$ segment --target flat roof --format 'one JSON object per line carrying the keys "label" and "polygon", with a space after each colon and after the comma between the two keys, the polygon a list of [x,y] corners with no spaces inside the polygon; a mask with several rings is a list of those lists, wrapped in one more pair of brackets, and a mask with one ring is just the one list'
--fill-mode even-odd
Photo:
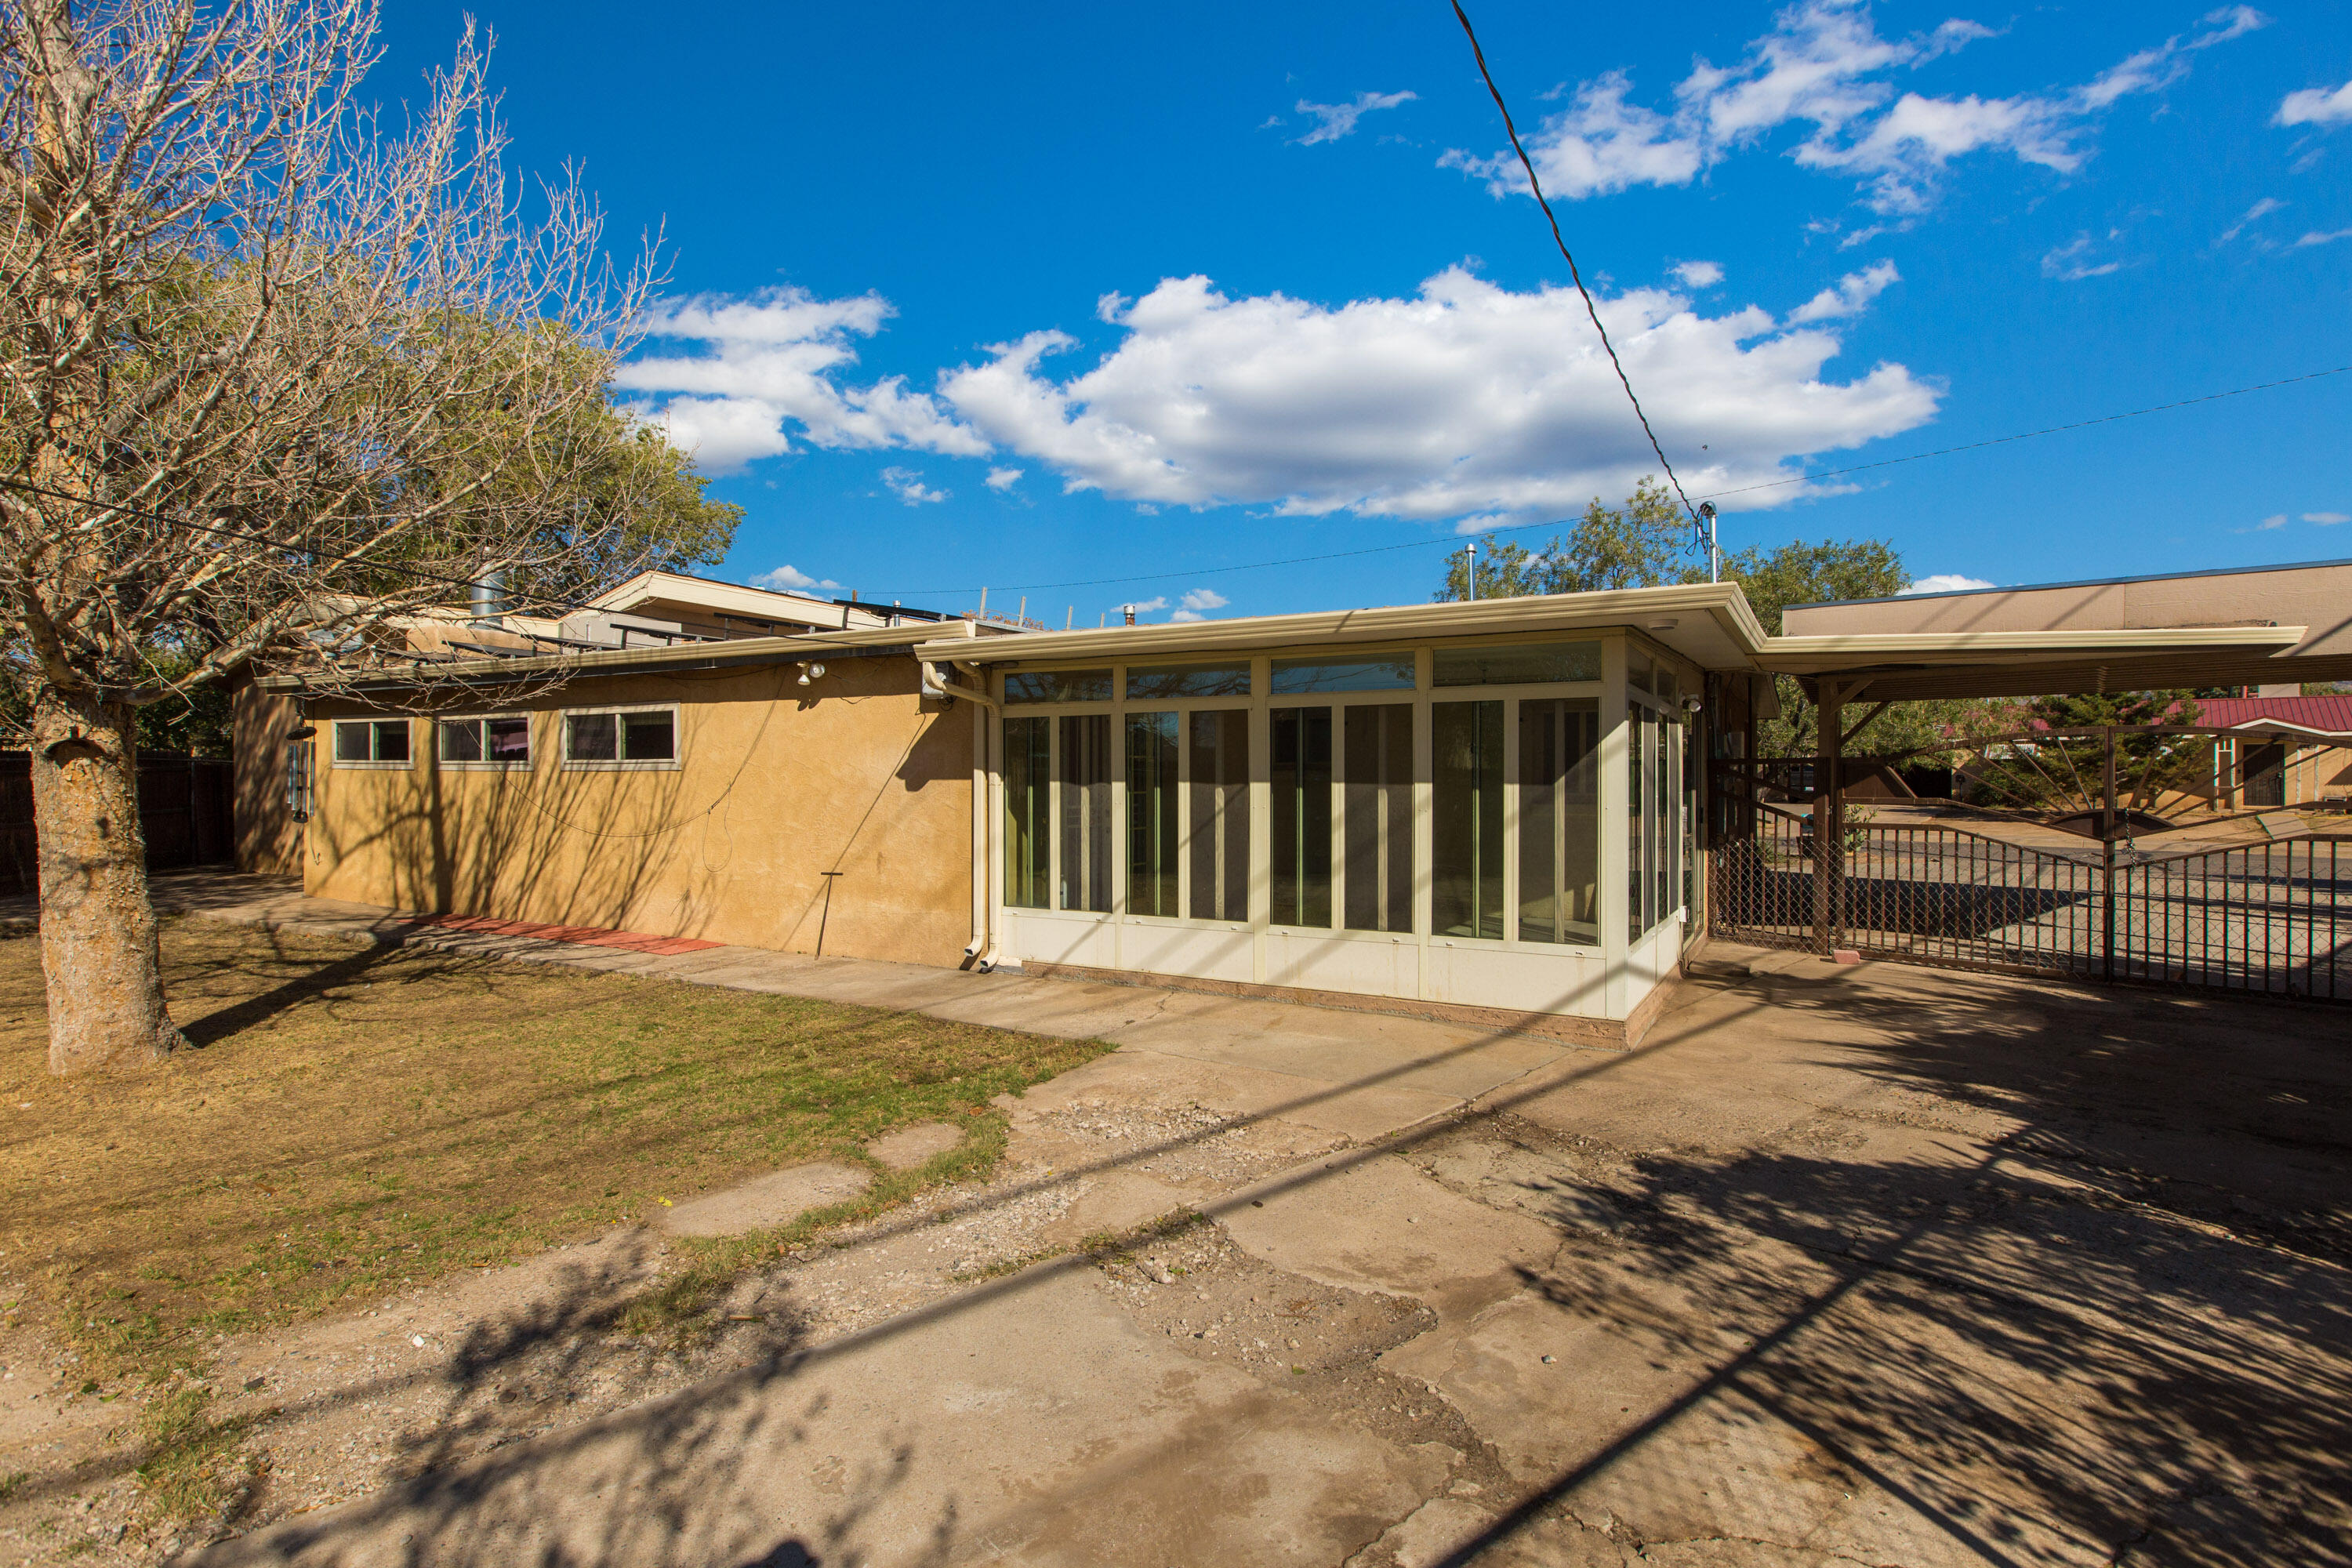
{"label": "flat roof", "polygon": [[1061,663],[1228,652],[1248,649],[1391,644],[1454,637],[1632,627],[1706,668],[1751,668],[1753,655],[1768,639],[1738,584],[1718,583],[1394,606],[1013,635],[990,640],[982,652],[965,642],[919,645],[918,657],[992,663]]}
{"label": "flat roof", "polygon": [[380,668],[352,671],[320,684],[314,676],[289,673],[263,676],[255,682],[260,689],[288,692],[317,690],[322,695],[446,682],[486,683],[552,675],[579,676],[629,673],[680,668],[707,668],[782,662],[815,657],[828,651],[912,650],[918,638],[946,639],[938,646],[958,648],[982,634],[973,623],[958,621],[920,626],[873,627],[786,636],[744,637],[660,647],[444,661],[399,659]]}
{"label": "flat roof", "polygon": [[2075,580],[2047,583],[1988,585],[1984,587],[1903,594],[1868,598],[1811,602],[1787,605],[1786,609],[1813,609],[1832,606],[1910,603],[1978,595],[2119,586],[2180,580],[2352,566],[2352,559],[2344,559]]}

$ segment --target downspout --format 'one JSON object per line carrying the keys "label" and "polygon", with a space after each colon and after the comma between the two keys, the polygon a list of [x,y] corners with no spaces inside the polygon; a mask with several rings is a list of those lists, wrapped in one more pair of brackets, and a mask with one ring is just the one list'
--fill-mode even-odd
{"label": "downspout", "polygon": [[977,973],[991,972],[1000,960],[993,925],[995,900],[994,813],[991,809],[992,750],[997,727],[990,719],[1001,710],[998,702],[984,693],[948,679],[940,665],[924,664],[924,689],[977,705],[982,710],[974,717],[971,783],[971,876],[972,939],[963,952]]}

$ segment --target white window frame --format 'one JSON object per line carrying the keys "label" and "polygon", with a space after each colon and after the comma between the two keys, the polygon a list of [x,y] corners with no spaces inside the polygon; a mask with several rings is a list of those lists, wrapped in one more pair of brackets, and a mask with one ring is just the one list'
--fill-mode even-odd
{"label": "white window frame", "polygon": [[[561,766],[565,770],[615,772],[651,771],[675,771],[679,768],[683,740],[679,703],[651,703],[563,709],[559,715]],[[612,714],[617,719],[635,714],[666,712],[671,716],[673,754],[666,760],[577,759],[571,754],[572,719]],[[622,749],[620,734],[616,732],[616,751]]]}
{"label": "white window frame", "polygon": [[[405,716],[400,718],[351,717],[330,720],[329,741],[330,765],[334,769],[391,771],[410,771],[415,766],[415,723]],[[408,726],[410,755],[406,759],[390,760],[377,758],[377,726],[398,724]],[[369,726],[369,758],[365,760],[346,760],[341,756],[340,730],[347,724],[363,724]]]}
{"label": "white window frame", "polygon": [[[484,712],[468,714],[436,715],[433,723],[433,760],[436,768],[451,771],[530,771],[538,752],[537,725],[529,712]],[[529,725],[526,757],[517,760],[503,760],[486,757],[477,760],[457,760],[442,757],[440,742],[442,725],[469,723],[479,726],[497,720],[522,720]]]}

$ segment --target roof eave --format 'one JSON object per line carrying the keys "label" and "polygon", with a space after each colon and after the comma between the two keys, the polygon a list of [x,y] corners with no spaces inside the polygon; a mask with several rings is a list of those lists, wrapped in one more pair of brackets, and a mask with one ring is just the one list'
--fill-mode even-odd
{"label": "roof eave", "polygon": [[991,663],[1122,658],[1297,646],[1391,643],[1513,632],[1643,627],[1643,620],[1669,613],[1707,614],[1744,658],[1749,658],[1769,640],[1737,584],[1719,583],[1433,604],[1019,635],[992,642],[984,657],[959,643],[919,644],[916,655],[928,659],[955,658]]}

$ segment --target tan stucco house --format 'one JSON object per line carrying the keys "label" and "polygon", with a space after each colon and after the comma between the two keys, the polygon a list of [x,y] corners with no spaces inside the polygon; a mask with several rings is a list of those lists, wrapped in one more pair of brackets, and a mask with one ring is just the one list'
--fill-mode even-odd
{"label": "tan stucco house", "polygon": [[1831,750],[1843,704],[1916,696],[2157,687],[2232,669],[2248,681],[2352,676],[2351,596],[2319,626],[2215,614],[2209,591],[2192,625],[2136,625],[2073,598],[2063,626],[2005,625],[1929,600],[1791,612],[1789,636],[1768,638],[1736,584],[1707,584],[1063,632],[843,605],[833,626],[761,590],[678,579],[638,586],[607,617],[658,608],[663,637],[613,641],[612,627],[569,617],[552,635],[525,627],[484,658],[445,651],[425,678],[391,667],[324,691],[295,676],[257,681],[239,707],[241,858],[252,868],[298,871],[310,893],[394,907],[691,936],[796,952],[1098,975],[1414,1012],[1619,1041],[1638,1037],[1705,923],[1706,759],[1745,755],[1769,675],[1792,674],[1821,695]]}

